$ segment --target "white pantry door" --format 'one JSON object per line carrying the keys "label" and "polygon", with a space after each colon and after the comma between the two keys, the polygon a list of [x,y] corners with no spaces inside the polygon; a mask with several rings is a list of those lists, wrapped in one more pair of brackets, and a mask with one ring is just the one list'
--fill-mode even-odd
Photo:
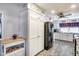
{"label": "white pantry door", "polygon": [[38,23],[38,33],[39,37],[38,42],[38,49],[39,47],[38,52],[39,52],[44,49],[44,22],[40,21]]}
{"label": "white pantry door", "polygon": [[32,56],[37,54],[38,52],[38,48],[39,50],[38,45],[38,41],[39,43],[38,38],[39,38],[38,35],[38,21],[36,19],[32,18],[31,20],[30,18],[30,24],[28,25],[30,25],[29,29],[30,27],[29,32],[29,36],[30,48],[30,55]]}
{"label": "white pantry door", "polygon": [[30,19],[30,55],[35,55],[40,52],[40,51],[44,49],[44,23],[40,21],[37,20],[39,19],[33,19],[33,17],[31,21]]}

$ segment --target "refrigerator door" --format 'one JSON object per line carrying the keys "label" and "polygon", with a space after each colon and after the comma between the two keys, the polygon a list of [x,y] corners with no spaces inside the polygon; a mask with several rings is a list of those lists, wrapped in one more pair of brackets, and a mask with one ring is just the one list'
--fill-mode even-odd
{"label": "refrigerator door", "polygon": [[44,31],[45,31],[44,34],[44,42],[45,40],[44,44],[44,48],[47,50],[52,47],[53,34],[52,30],[53,24],[50,22],[46,22],[44,26],[45,26]]}

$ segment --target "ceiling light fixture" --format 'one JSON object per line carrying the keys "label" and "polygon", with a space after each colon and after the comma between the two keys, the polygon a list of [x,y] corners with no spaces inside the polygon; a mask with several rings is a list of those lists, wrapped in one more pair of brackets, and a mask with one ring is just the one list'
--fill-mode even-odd
{"label": "ceiling light fixture", "polygon": [[72,10],[73,9],[76,8],[76,5],[71,5]]}
{"label": "ceiling light fixture", "polygon": [[54,14],[56,12],[53,10],[50,12]]}

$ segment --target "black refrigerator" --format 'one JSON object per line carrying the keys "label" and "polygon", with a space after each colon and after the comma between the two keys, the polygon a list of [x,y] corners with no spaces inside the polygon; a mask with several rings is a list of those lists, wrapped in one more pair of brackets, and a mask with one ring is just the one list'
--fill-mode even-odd
{"label": "black refrigerator", "polygon": [[44,25],[44,49],[48,50],[49,49],[53,46],[53,34],[52,30],[53,26],[52,22],[45,22]]}

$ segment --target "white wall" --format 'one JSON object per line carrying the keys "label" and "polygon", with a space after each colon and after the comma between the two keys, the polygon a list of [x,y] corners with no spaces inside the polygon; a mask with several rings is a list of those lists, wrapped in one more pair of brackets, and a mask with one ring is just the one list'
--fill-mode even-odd
{"label": "white wall", "polygon": [[14,4],[10,3],[12,4],[0,4],[0,11],[3,12],[3,17],[2,22],[3,20],[2,24],[3,26],[3,30],[2,34],[3,32],[3,37],[9,36],[8,37],[13,35],[14,34],[18,34],[22,31],[20,31],[21,26],[20,28],[20,21],[19,23],[20,19],[20,13],[23,8],[23,4]]}

